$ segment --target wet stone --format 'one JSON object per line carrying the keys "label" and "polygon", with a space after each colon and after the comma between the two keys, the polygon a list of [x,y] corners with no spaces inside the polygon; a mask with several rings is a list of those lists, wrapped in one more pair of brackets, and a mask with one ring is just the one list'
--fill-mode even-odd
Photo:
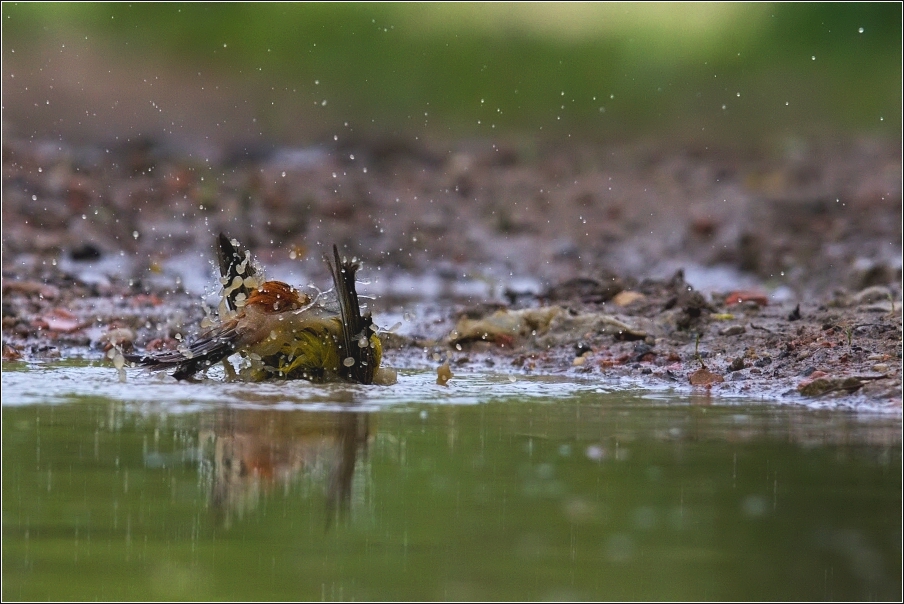
{"label": "wet stone", "polygon": [[96,245],[89,243],[84,243],[70,250],[70,257],[76,261],[89,261],[101,259],[102,254],[101,250]]}
{"label": "wet stone", "polygon": [[854,302],[859,305],[872,304],[870,303],[882,302],[890,300],[892,296],[891,291],[886,287],[877,285],[865,288],[854,295]]}
{"label": "wet stone", "polygon": [[574,347],[575,356],[578,357],[582,356],[593,351],[590,346],[583,342],[578,342]]}
{"label": "wet stone", "polygon": [[720,330],[719,334],[723,336],[733,336],[740,335],[746,333],[745,327],[741,325],[733,325]]}

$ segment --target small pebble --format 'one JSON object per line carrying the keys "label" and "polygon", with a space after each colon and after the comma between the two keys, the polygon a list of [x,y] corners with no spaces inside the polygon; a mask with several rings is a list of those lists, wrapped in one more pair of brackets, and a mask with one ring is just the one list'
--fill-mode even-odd
{"label": "small pebble", "polygon": [[437,368],[437,375],[436,384],[439,385],[446,386],[448,382],[453,376],[451,369],[448,363],[444,363],[444,364]]}
{"label": "small pebble", "polygon": [[622,307],[627,306],[637,301],[643,300],[647,297],[639,292],[624,290],[615,295],[611,301],[616,305]]}
{"label": "small pebble", "polygon": [[114,345],[120,345],[128,343],[132,343],[135,339],[135,333],[131,329],[125,328],[114,328],[105,333],[102,337],[102,340]]}
{"label": "small pebble", "polygon": [[733,325],[720,330],[720,335],[725,336],[734,336],[744,334],[746,331],[745,327],[741,325]]}
{"label": "small pebble", "polygon": [[888,371],[889,367],[888,365],[883,363],[875,364],[872,368],[873,370],[880,373],[884,373]]}
{"label": "small pebble", "polygon": [[854,295],[854,302],[861,305],[879,302],[891,300],[891,292],[887,287],[881,286],[872,286],[864,289]]}

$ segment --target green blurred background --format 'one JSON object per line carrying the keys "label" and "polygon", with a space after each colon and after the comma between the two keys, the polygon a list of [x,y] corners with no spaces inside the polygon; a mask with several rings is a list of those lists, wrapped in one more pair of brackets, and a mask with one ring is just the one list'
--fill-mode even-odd
{"label": "green blurred background", "polygon": [[901,3],[682,4],[248,4],[118,4],[3,4],[4,130],[22,135],[107,136],[121,130],[226,139],[256,136],[283,142],[319,139],[347,127],[361,132],[421,134],[450,138],[520,134],[599,139],[634,137],[747,137],[765,134],[828,135],[855,133],[901,135]]}

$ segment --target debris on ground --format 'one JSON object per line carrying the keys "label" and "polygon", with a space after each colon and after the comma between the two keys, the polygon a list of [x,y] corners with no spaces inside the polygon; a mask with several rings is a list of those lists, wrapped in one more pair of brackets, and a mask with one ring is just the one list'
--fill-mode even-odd
{"label": "debris on ground", "polygon": [[[344,254],[364,259],[363,278],[377,278],[371,307],[377,320],[384,313],[406,317],[403,333],[382,332],[387,364],[394,367],[456,367],[456,373],[497,369],[629,380],[638,387],[707,388],[711,393],[791,400],[885,401],[900,408],[902,388],[901,142],[872,139],[798,143],[792,158],[780,146],[745,149],[677,143],[666,145],[551,144],[540,141],[443,143],[413,140],[397,155],[382,157],[374,140],[346,141],[342,147],[322,147],[304,164],[290,164],[277,152],[235,165],[216,159],[200,164],[191,148],[168,147],[146,140],[142,165],[127,165],[97,145],[47,144],[7,136],[3,143],[3,360],[28,362],[82,356],[102,359],[112,350],[173,351],[206,316],[197,299],[217,283],[209,259],[211,233],[230,231],[266,261],[329,288],[329,276],[309,251],[319,242],[337,242]],[[349,152],[362,159],[363,171],[348,170]]]}

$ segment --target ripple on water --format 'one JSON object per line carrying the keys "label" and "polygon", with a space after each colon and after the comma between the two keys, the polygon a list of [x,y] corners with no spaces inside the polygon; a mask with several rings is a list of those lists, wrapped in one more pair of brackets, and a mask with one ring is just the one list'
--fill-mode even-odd
{"label": "ripple on water", "polygon": [[219,407],[345,411],[353,404],[356,411],[373,411],[424,404],[447,405],[473,405],[514,400],[525,402],[555,402],[577,397],[642,402],[643,406],[702,405],[748,405],[752,403],[789,405],[817,410],[855,411],[861,414],[902,415],[899,407],[861,405],[849,410],[837,401],[750,397],[714,398],[687,388],[675,387],[652,389],[631,378],[605,379],[559,375],[532,375],[457,371],[448,386],[437,386],[435,372],[427,370],[401,370],[397,384],[389,386],[365,386],[336,383],[316,384],[300,380],[285,382],[250,383],[224,382],[222,367],[211,368],[208,379],[195,382],[177,382],[168,375],[137,369],[127,370],[127,381],[120,382],[115,369],[99,362],[77,361],[4,364],[2,375],[2,406],[47,405],[70,403],[83,398],[96,397],[176,413]]}
{"label": "ripple on water", "polygon": [[402,371],[397,384],[383,387],[370,387],[337,383],[315,384],[303,381],[250,383],[224,382],[222,368],[210,369],[210,378],[197,382],[177,382],[167,375],[139,370],[127,370],[127,381],[120,382],[113,367],[94,363],[40,363],[4,371],[2,375],[3,406],[63,404],[87,397],[99,397],[141,406],[160,406],[171,412],[186,412],[205,408],[226,406],[244,408],[347,410],[350,403],[355,403],[355,411],[373,411],[396,406],[404,407],[417,404],[473,405],[510,399],[540,401],[554,401],[584,393],[597,393],[605,391],[598,382],[557,376],[520,376],[497,374],[456,374],[450,386],[437,386],[435,373],[428,371]]}

